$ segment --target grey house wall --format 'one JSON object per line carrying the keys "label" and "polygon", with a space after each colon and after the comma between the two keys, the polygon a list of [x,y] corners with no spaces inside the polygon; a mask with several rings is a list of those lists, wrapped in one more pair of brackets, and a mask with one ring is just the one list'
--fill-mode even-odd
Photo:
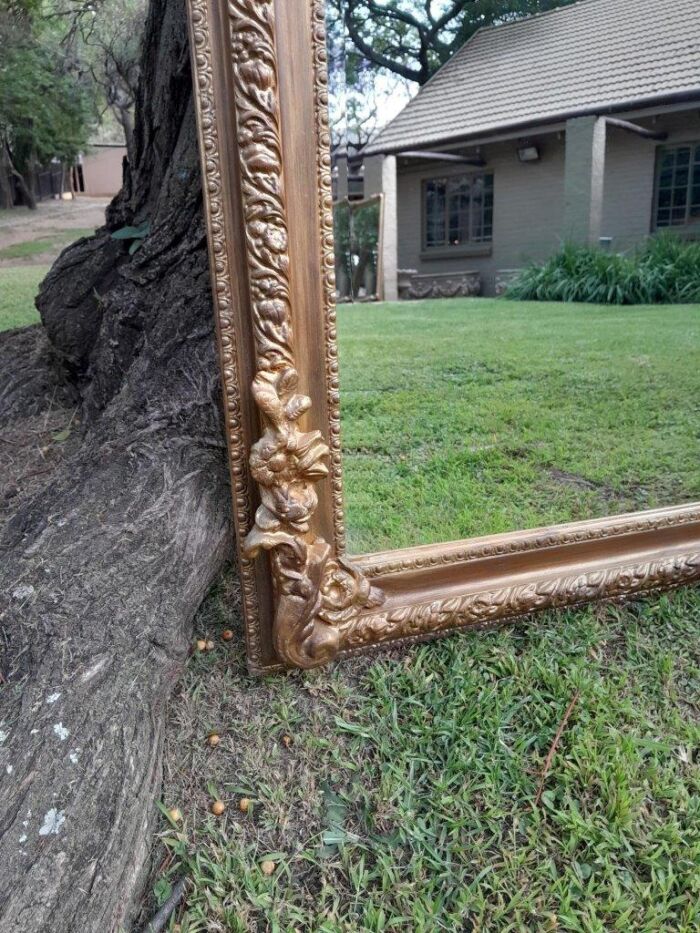
{"label": "grey house wall", "polygon": [[[566,133],[562,131],[536,137],[542,158],[539,162],[522,163],[517,160],[517,140],[484,145],[481,149],[488,165],[479,171],[493,172],[494,178],[494,219],[492,243],[460,251],[445,250],[433,253],[422,250],[423,203],[423,180],[475,170],[450,163],[433,162],[419,167],[398,163],[397,189],[398,265],[400,269],[414,269],[422,273],[442,273],[477,270],[482,274],[483,294],[494,295],[497,272],[522,267],[530,261],[543,261],[564,242]],[[696,110],[662,114],[653,119],[636,116],[635,122],[669,134],[668,142],[660,143],[608,126],[605,153],[605,172],[601,236],[611,237],[613,250],[626,250],[643,240],[651,231],[657,154],[659,146],[700,140],[700,114]]]}
{"label": "grey house wall", "polygon": [[398,245],[398,263],[400,269],[415,269],[421,273],[445,273],[476,269],[482,275],[482,289],[485,294],[494,294],[496,271],[519,266],[530,260],[545,258],[555,247],[563,213],[564,142],[554,134],[541,141],[542,158],[539,163],[519,163],[513,142],[490,145],[482,149],[488,164],[484,170],[494,174],[494,199],[493,242],[462,251],[443,250],[439,253],[423,252],[423,181],[434,177],[461,174],[466,168],[450,163],[437,163],[418,169],[399,169],[397,190],[399,240]]}

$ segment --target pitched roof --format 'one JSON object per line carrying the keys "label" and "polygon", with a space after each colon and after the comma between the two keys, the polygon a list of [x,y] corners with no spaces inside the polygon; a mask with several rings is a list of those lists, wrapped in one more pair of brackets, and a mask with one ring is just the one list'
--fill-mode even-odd
{"label": "pitched roof", "polygon": [[367,148],[367,153],[412,148],[468,137],[482,136],[521,125],[554,122],[574,113],[596,113],[631,105],[640,106],[692,91],[700,94],[700,0],[581,0],[575,4],[510,23],[482,28],[445,64]]}

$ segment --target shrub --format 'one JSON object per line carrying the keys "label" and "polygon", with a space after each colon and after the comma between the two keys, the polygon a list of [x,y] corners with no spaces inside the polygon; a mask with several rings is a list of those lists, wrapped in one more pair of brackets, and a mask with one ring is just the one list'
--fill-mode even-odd
{"label": "shrub", "polygon": [[630,304],[679,303],[700,302],[700,243],[684,241],[670,233],[651,238],[635,253],[624,255],[604,252],[598,248],[567,245],[542,265],[532,265],[522,272],[507,291],[507,297],[518,300],[558,301],[624,305]]}

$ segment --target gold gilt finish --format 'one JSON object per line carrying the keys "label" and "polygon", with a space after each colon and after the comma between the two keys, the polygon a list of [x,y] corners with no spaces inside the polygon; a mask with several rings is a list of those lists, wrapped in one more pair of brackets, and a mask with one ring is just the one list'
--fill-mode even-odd
{"label": "gold gilt finish", "polygon": [[340,646],[339,623],[353,619],[359,609],[380,605],[381,594],[369,586],[358,571],[343,559],[331,560],[331,545],[309,527],[318,504],[315,483],[328,477],[329,448],[319,430],[301,431],[298,421],[311,407],[311,398],[299,392],[299,376],[295,365],[289,276],[289,260],[272,5],[271,0],[229,0],[233,84],[250,291],[255,340],[257,370],[251,392],[262,417],[263,435],[250,449],[250,473],[259,486],[261,500],[253,526],[244,539],[241,550],[246,558],[256,558],[262,550],[270,552],[273,582],[277,604],[273,630],[273,644],[280,659],[289,666],[310,667],[334,659]]}
{"label": "gold gilt finish", "polygon": [[249,664],[254,671],[309,667],[387,643],[418,641],[464,627],[484,627],[537,610],[668,588],[700,579],[700,504],[357,557],[350,562],[345,555],[334,287],[324,3],[314,0],[189,0],[193,63],[205,200]]}

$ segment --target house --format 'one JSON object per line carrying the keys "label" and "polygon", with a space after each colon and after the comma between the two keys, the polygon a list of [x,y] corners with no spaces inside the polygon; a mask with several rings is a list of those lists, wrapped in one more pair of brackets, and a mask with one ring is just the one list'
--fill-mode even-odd
{"label": "house", "polygon": [[389,301],[400,295],[497,293],[513,272],[531,261],[543,261],[565,241],[598,245],[616,251],[628,250],[655,231],[670,229],[684,235],[700,234],[700,0],[582,0],[575,4],[524,19],[481,29],[454,55],[364,150],[364,194],[383,192],[383,296]]}
{"label": "house", "polygon": [[127,155],[126,146],[122,143],[91,143],[87,152],[79,157],[73,169],[73,189],[76,194],[82,194],[93,197],[111,197],[117,194],[122,185],[123,162]]}

